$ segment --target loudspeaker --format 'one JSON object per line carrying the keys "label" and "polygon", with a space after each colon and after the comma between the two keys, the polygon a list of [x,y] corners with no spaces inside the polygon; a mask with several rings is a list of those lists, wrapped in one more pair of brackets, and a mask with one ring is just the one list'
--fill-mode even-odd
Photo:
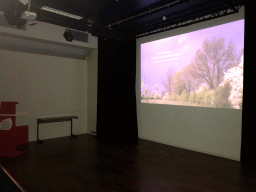
{"label": "loudspeaker", "polygon": [[72,42],[73,38],[72,32],[68,30],[66,30],[63,35],[66,40]]}

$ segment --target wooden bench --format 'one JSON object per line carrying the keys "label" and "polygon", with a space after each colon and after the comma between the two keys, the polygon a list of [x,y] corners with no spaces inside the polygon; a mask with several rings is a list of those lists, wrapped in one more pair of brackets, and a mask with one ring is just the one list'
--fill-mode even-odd
{"label": "wooden bench", "polygon": [[39,139],[39,124],[48,123],[60,122],[67,121],[71,121],[71,136],[77,138],[77,136],[75,135],[73,135],[72,131],[72,127],[73,121],[72,123],[73,118],[78,119],[78,117],[76,116],[61,116],[57,117],[51,117],[37,118],[37,141],[40,143],[44,142],[43,141]]}

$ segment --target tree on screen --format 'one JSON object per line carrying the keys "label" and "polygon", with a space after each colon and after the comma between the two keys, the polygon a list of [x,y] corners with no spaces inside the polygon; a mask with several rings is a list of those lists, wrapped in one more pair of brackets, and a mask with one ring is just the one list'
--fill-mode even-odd
{"label": "tree on screen", "polygon": [[223,38],[219,38],[213,37],[209,39],[206,39],[203,43],[202,49],[197,50],[195,55],[194,60],[191,64],[192,66],[191,71],[191,75],[195,78],[202,81],[207,84],[209,89],[215,89],[223,80],[223,79],[225,72],[236,64],[235,51],[235,49],[231,41],[225,48],[225,39]]}
{"label": "tree on screen", "polygon": [[185,81],[183,77],[183,71],[183,70],[176,73],[175,74],[173,78],[173,86],[176,94],[180,95],[186,90],[186,86]]}
{"label": "tree on screen", "polygon": [[173,86],[175,90],[175,93],[179,95],[184,92],[189,94],[194,91],[202,84],[202,80],[197,78],[193,77],[192,72],[192,67],[194,67],[190,64],[185,67],[180,71],[175,74],[173,78]]}
{"label": "tree on screen", "polygon": [[154,102],[155,104],[155,100],[158,99],[159,99],[158,88],[157,84],[156,86],[155,84],[155,89],[153,97],[154,97]]}
{"label": "tree on screen", "polygon": [[241,61],[239,65],[228,70],[225,74],[223,83],[227,83],[230,84],[231,88],[230,95],[228,99],[232,104],[234,109],[241,109],[242,107],[243,88],[243,55],[241,58]]}
{"label": "tree on screen", "polygon": [[142,98],[146,98],[148,104],[148,100],[151,94],[151,90],[147,88],[147,84],[144,84],[143,79],[142,80],[141,89],[142,87],[141,91],[142,92],[142,88],[144,93],[140,93],[142,94],[141,95]]}
{"label": "tree on screen", "polygon": [[166,72],[166,75],[162,82],[162,84],[165,88],[168,94],[171,95],[171,94],[173,90],[173,79],[175,72],[172,68],[168,68],[170,69]]}

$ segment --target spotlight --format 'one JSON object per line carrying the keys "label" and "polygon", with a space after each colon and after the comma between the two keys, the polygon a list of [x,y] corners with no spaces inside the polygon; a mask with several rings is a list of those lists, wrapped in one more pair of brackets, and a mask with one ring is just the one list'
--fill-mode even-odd
{"label": "spotlight", "polygon": [[63,35],[66,40],[72,42],[73,38],[72,32],[67,30],[66,29]]}

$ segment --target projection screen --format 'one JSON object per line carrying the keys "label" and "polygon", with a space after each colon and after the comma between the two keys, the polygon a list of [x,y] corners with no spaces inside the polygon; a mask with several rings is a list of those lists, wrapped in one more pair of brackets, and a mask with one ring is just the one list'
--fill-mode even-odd
{"label": "projection screen", "polygon": [[218,108],[242,109],[243,85],[243,61],[244,39],[244,19],[236,21],[179,35],[141,44],[141,103],[155,104],[174,105],[193,106]]}

